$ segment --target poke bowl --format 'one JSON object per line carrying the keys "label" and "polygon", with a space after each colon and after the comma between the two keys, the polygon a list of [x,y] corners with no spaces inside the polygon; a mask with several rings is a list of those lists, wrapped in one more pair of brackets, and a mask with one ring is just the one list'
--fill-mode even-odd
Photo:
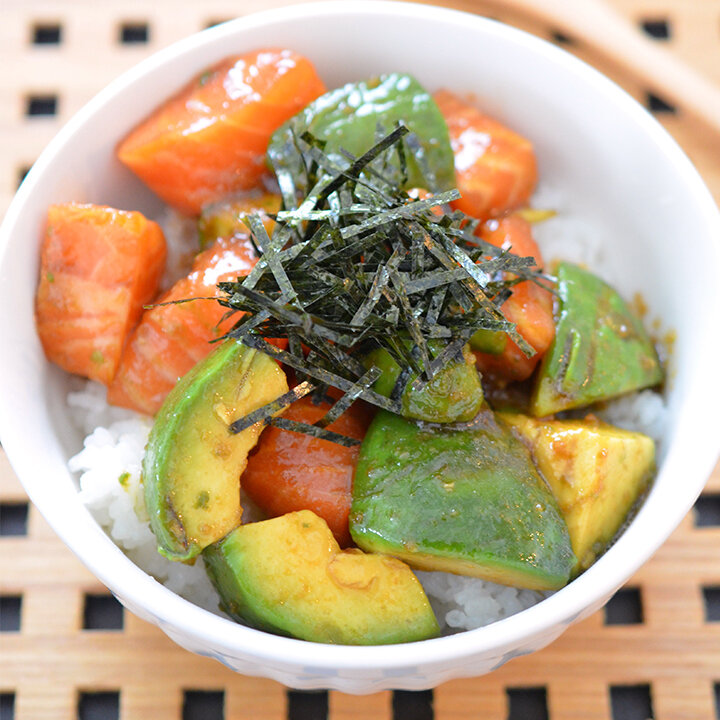
{"label": "poke bowl", "polygon": [[[487,19],[450,10],[398,2],[324,2],[269,10],[201,32],[150,57],[106,88],[72,119],[38,159],[8,211],[0,236],[0,330],[4,371],[0,377],[0,439],[30,497],[57,534],[132,613],[158,626],[181,647],[218,660],[239,673],[269,677],[296,688],[329,688],[362,694],[388,688],[424,689],[454,678],[484,674],[517,656],[545,647],[571,624],[599,608],[654,553],[688,512],[707,479],[720,448],[712,411],[720,400],[716,367],[720,338],[710,330],[720,313],[715,270],[720,265],[720,215],[699,175],[668,134],[627,94],[594,70],[551,44]],[[235,353],[236,340],[228,340],[183,378],[159,410],[134,411],[107,407],[103,385],[73,376],[47,359],[47,333],[58,329],[58,317],[42,314],[42,292],[55,292],[60,274],[48,269],[45,236],[61,234],[71,208],[74,214],[96,213],[94,208],[116,209],[161,224],[168,244],[165,278],[154,280],[170,292],[183,280],[182,264],[213,250],[198,245],[196,217],[219,198],[178,201],[176,192],[188,179],[180,165],[167,168],[159,190],[151,171],[120,158],[140,124],[189,83],[211,87],[225,59],[252,54],[280,57],[281,67],[294,69],[307,62],[320,80],[274,123],[273,138],[294,113],[311,115],[312,102],[350,86],[343,98],[377,92],[391,82],[394,92],[414,92],[411,105],[447,109],[450,92],[461,120],[447,122],[459,181],[469,153],[485,153],[493,131],[472,126],[475,106],[509,129],[511,141],[530,139],[538,180],[521,197],[475,221],[447,184],[431,187],[441,173],[441,133],[411,126],[407,140],[395,116],[382,116],[383,127],[370,103],[354,105],[356,116],[372,116],[368,143],[329,155],[329,140],[317,143],[311,133],[277,145],[277,185],[270,189],[283,195],[283,207],[270,210],[277,229],[248,219],[253,236],[245,245],[264,259],[235,274],[259,279],[245,294],[227,284],[226,299],[242,295],[256,303],[265,282],[277,282],[276,297],[289,301],[283,271],[272,258],[293,244],[272,245],[279,227],[290,233],[350,216],[344,237],[362,238],[373,228],[411,219],[427,230],[404,264],[393,265],[398,248],[388,243],[387,288],[407,278],[416,283],[411,293],[397,289],[400,311],[440,280],[504,293],[490,313],[510,300],[517,287],[530,283],[553,308],[553,339],[526,386],[551,372],[554,360],[567,374],[569,348],[575,336],[572,328],[564,337],[573,288],[601,288],[585,303],[611,319],[618,336],[652,348],[652,359],[612,355],[619,353],[617,344],[599,348],[591,359],[611,383],[631,367],[646,378],[611,395],[589,395],[581,406],[555,405],[535,387],[528,415],[503,412],[497,422],[489,409],[514,408],[513,382],[484,383],[480,410],[453,416],[448,430],[440,427],[447,418],[409,412],[403,403],[409,391],[421,393],[433,379],[400,386],[396,376],[382,393],[371,364],[343,376],[349,368],[331,369],[344,377],[340,390],[364,398],[371,384],[385,415],[376,414],[359,449],[350,516],[351,540],[384,566],[408,572],[407,561],[420,575],[432,608],[425,599],[421,613],[431,620],[414,624],[411,635],[393,634],[411,612],[383,605],[376,615],[385,620],[375,641],[334,630],[312,637],[227,595],[237,590],[228,570],[235,521],[200,546],[190,542],[185,511],[172,515],[159,457],[163,437],[177,438],[183,425],[167,426],[180,416],[179,407],[217,392],[197,383],[210,376],[209,359]],[[527,472],[542,479],[541,495],[514,496],[502,485],[504,514],[512,514],[511,503],[527,514],[553,515],[554,529],[532,526],[536,545],[517,552],[532,568],[508,574],[493,560],[460,588],[453,578],[469,564],[478,564],[474,551],[436,567],[413,541],[375,530],[367,518],[393,518],[405,508],[385,505],[413,495],[403,483],[422,463],[437,464],[437,437],[472,437],[473,449],[500,428],[529,459],[521,468],[503,459],[485,464],[510,467],[508,483]],[[584,560],[546,482],[551,472],[535,452],[541,433],[554,433],[550,446],[590,423],[622,444],[640,431],[645,449],[643,470],[636,471],[632,496],[615,517],[611,537],[591,538]],[[294,346],[298,381],[312,387],[306,335],[288,335],[262,353],[242,337],[254,355],[239,362],[267,363],[258,383],[268,392],[249,410],[266,409],[234,435],[252,431],[262,439],[247,461],[255,476],[273,464],[260,462],[267,438],[282,432],[299,435],[271,416],[291,405],[285,376],[271,393],[280,364],[290,362]],[[288,200],[283,152],[290,146],[302,154],[303,172],[312,166],[315,184],[326,182],[320,171],[335,172],[335,193],[328,206],[302,205],[316,187],[303,175],[306,186],[296,208]],[[492,235],[507,220],[532,228],[549,273],[515,261],[502,243],[496,253]],[[497,373],[493,358],[507,349],[505,334],[523,344],[497,314],[482,329],[504,337],[499,351],[485,344],[469,361],[460,350],[441,356],[463,371],[478,364],[490,380]],[[330,286],[321,292],[328,273],[289,275],[293,290],[307,285],[316,304],[327,294],[341,306],[346,300]],[[383,141],[402,160],[353,176],[359,157]],[[420,377],[423,366],[413,364],[425,343],[410,319],[393,359],[405,357]],[[398,492],[385,494],[371,483],[386,466],[371,463],[389,452]],[[467,466],[480,465],[463,445],[461,469],[438,484],[449,495],[463,486]],[[340,552],[334,540],[324,540],[332,555],[348,560],[335,568],[360,587],[353,565],[360,555],[358,550]],[[358,300],[352,318],[368,319],[387,297],[367,290],[373,302]],[[388,202],[382,223],[367,216],[370,193]],[[338,431],[337,438],[315,423],[324,411],[303,424],[313,426],[322,442],[339,441],[352,431]],[[189,564],[201,550],[218,589],[225,613],[199,562]],[[388,190],[393,171],[401,173],[407,186],[430,192]],[[143,310],[156,296],[138,302],[136,322],[142,313],[186,305],[159,304]],[[293,513],[300,529],[315,529],[315,516]],[[259,528],[267,521],[243,514],[240,529]],[[466,267],[468,257],[490,263],[485,274]],[[365,268],[369,261],[369,244],[351,256]],[[421,282],[411,273],[429,265],[434,276]],[[328,382],[326,408],[342,401]],[[288,595],[272,597],[273,610],[291,603]],[[327,245],[318,245],[326,271],[332,254]],[[202,510],[209,501],[204,491],[192,497]],[[353,623],[370,602],[352,605]],[[207,149],[187,151],[213,164]],[[282,114],[277,98],[263,109]],[[85,335],[95,335],[90,319],[83,318]],[[238,95],[256,92],[238,81]],[[322,462],[334,466],[343,462],[337,454]],[[221,416],[227,408],[212,404],[212,415]],[[281,563],[274,582],[289,572]],[[91,361],[107,365],[96,349]],[[264,156],[252,172],[265,172]],[[342,346],[339,334],[331,336],[333,346]],[[258,131],[243,131],[257,143]]]}

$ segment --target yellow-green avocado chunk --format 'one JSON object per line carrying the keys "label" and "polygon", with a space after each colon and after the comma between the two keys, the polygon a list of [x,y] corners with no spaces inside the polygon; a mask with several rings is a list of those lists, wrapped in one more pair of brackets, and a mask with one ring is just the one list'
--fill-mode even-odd
{"label": "yellow-green avocado chunk", "polygon": [[269,194],[261,195],[244,195],[240,197],[231,197],[205,207],[198,220],[198,234],[201,248],[206,248],[221,239],[244,239],[250,237],[250,231],[244,221],[251,213],[259,216],[270,235],[275,222],[269,217],[280,210],[281,199],[279,195]]}
{"label": "yellow-green avocado chunk", "polygon": [[[475,358],[467,345],[463,348],[461,357],[447,362],[423,388],[418,390],[413,388],[413,382],[418,378],[417,374],[411,374],[400,399],[402,416],[429,422],[445,423],[460,422],[468,422],[474,418],[483,405],[483,393],[481,379],[475,365]],[[383,396],[391,397],[396,383],[401,373],[401,368],[386,349],[375,349],[365,357],[364,362],[367,367],[376,367],[381,370],[382,374],[373,386],[374,390]],[[431,349],[437,356],[443,347],[439,342],[430,343]]]}
{"label": "yellow-green avocado chunk", "polygon": [[578,559],[577,571],[586,570],[618,532],[632,507],[646,487],[655,470],[655,447],[652,439],[640,433],[627,431],[590,418],[582,420],[541,420],[521,415],[503,414],[504,420],[513,426],[530,448],[539,469],[551,486],[567,524],[574,553]]}
{"label": "yellow-green avocado chunk", "polygon": [[481,414],[473,429],[459,430],[423,426],[383,410],[374,417],[363,442],[355,472],[350,517],[350,532],[357,545],[368,551],[386,553],[401,558],[412,567],[474,576],[503,584],[538,590],[556,589],[565,585],[575,563],[567,528],[550,489],[535,468],[528,449],[503,422],[488,410]]}
{"label": "yellow-green avocado chunk", "polygon": [[274,400],[288,390],[286,377],[276,362],[269,357],[234,340],[228,340],[185,375],[167,397],[155,420],[144,455],[142,470],[145,500],[152,529],[158,541],[158,552],[173,560],[188,560],[198,555],[204,547],[221,538],[241,523],[240,476],[247,463],[247,454],[256,443],[263,426],[259,423],[233,435],[229,427],[233,421]]}
{"label": "yellow-green avocado chunk", "polygon": [[203,553],[206,569],[222,600],[221,607],[231,616],[258,628],[315,642],[357,645],[402,643],[430,638],[439,635],[438,624],[421,585],[407,565],[391,557],[361,553],[358,549],[341,550],[324,520],[307,509],[268,520],[240,526],[219,542],[207,547]]}
{"label": "yellow-green avocado chunk", "polygon": [[659,384],[663,379],[663,371],[656,351],[639,318],[634,315],[619,294],[599,277],[571,263],[564,262],[559,264],[556,274],[558,283],[557,292],[556,336],[540,364],[529,412],[538,418],[569,409],[581,407],[639,389]]}

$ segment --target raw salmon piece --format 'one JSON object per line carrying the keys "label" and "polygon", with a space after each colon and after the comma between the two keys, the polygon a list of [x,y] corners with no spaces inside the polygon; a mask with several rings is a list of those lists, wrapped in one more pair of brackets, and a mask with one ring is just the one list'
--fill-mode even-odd
{"label": "raw salmon piece", "polygon": [[136,173],[149,187],[171,206],[188,215],[197,215],[207,203],[215,202],[232,192],[255,188],[265,172],[265,155],[270,136],[283,123],[324,92],[325,88],[309,60],[289,50],[268,49],[228,58],[201,74],[176,95],[167,101],[123,140],[118,149],[118,158]]}
{"label": "raw salmon piece", "polygon": [[[502,305],[502,312],[508,320],[516,324],[518,333],[537,351],[532,357],[526,357],[514,341],[508,338],[504,351],[498,355],[475,352],[478,366],[482,372],[510,381],[520,381],[528,378],[554,339],[555,327],[553,312],[553,295],[529,280],[514,285],[512,296]],[[514,255],[535,257],[538,267],[543,267],[543,260],[538,246],[533,237],[530,224],[516,214],[497,220],[489,220],[481,226],[479,234],[487,242],[504,249],[511,248]]]}
{"label": "raw salmon piece", "polygon": [[137,212],[128,212],[97,205],[69,203],[49,207],[44,240],[41,252],[41,275],[36,301],[36,321],[39,335],[48,359],[70,372],[109,384],[116,372],[127,336],[142,314],[143,306],[154,297],[165,264],[166,244],[160,227]]}
{"label": "raw salmon piece", "polygon": [[[198,255],[188,276],[179,280],[168,292],[157,300],[155,306],[147,310],[130,338],[123,354],[117,374],[108,391],[108,402],[152,415],[158,411],[167,395],[180,378],[213,349],[212,341],[220,337],[230,329],[239,316],[222,321],[227,310],[212,298],[220,295],[216,285],[220,282],[247,275],[258,259],[250,240],[236,241],[221,239]],[[190,298],[197,298],[189,302],[173,303]]]}
{"label": "raw salmon piece", "polygon": [[475,107],[447,91],[443,90],[436,93],[434,97],[447,123],[455,159],[456,183],[462,197],[452,203],[453,207],[482,220],[500,215],[527,203],[537,183],[537,165],[532,143],[495,120],[483,114]]}
{"label": "raw salmon piece", "polygon": [[[351,500],[352,480],[360,446],[347,447],[325,440],[271,426],[264,430],[257,447],[248,458],[248,464],[241,478],[241,486],[262,511],[272,517],[303,509],[310,509],[325,520],[341,546],[346,547],[351,544],[348,522]],[[337,420],[328,426],[329,430],[362,440],[373,415],[365,403],[357,402]],[[316,406],[309,396],[293,403],[283,414],[284,418],[311,424],[320,419],[331,408],[327,402]]]}

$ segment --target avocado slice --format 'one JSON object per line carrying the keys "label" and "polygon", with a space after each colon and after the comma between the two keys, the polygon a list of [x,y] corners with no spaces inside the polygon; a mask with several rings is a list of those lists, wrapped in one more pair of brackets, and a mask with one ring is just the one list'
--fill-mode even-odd
{"label": "avocado slice", "polygon": [[377,143],[379,131],[388,135],[399,123],[403,123],[416,137],[418,146],[406,154],[408,177],[406,188],[418,187],[434,192],[452,189],[455,185],[454,159],[446,122],[433,98],[411,74],[393,73],[364,81],[351,83],[322,95],[274,132],[268,147],[268,158],[275,172],[290,170],[294,178],[303,177],[296,165],[300,160],[294,144],[294,137],[301,137],[306,131],[325,142],[324,151],[329,157],[344,164],[348,161],[341,153],[341,149],[359,157]]}
{"label": "avocado slice", "polygon": [[508,338],[506,333],[502,331],[496,331],[480,328],[471,337],[469,341],[470,348],[474,351],[497,355],[502,354],[506,347]]}
{"label": "avocado slice", "polygon": [[530,448],[537,465],[551,487],[567,524],[573,549],[578,561],[575,572],[588,568],[617,534],[635,503],[646,488],[655,471],[655,448],[653,440],[646,435],[617,428],[591,417],[580,420],[542,420],[518,414],[502,414],[503,419],[513,427]]}
{"label": "avocado slice", "polygon": [[[463,350],[462,360],[448,362],[433,378],[418,391],[411,386],[418,374],[411,375],[401,397],[402,416],[436,423],[467,422],[474,418],[483,404],[483,392],[480,376],[475,366],[475,358],[467,346]],[[372,389],[389,398],[401,373],[401,368],[387,350],[379,348],[370,352],[363,360],[367,368],[377,366],[383,373],[374,384]],[[431,350],[439,352],[440,346],[431,343]]]}
{"label": "avocado slice", "polygon": [[308,509],[264,521],[240,526],[223,539],[205,549],[203,555],[206,569],[222,600],[221,607],[231,616],[261,629],[316,642],[359,645],[400,643],[430,638],[439,635],[438,624],[421,585],[407,565],[391,557],[365,554],[356,549],[341,551],[325,521]]}
{"label": "avocado slice", "polygon": [[256,443],[263,426],[259,423],[234,435],[228,428],[233,421],[274,400],[288,390],[286,378],[278,364],[269,357],[234,340],[228,340],[185,375],[167,397],[155,420],[146,448],[142,467],[145,501],[160,553],[172,560],[190,560],[207,545],[221,538],[241,522],[240,486],[239,478],[247,463],[247,453]]}
{"label": "avocado slice", "polygon": [[664,376],[657,353],[639,318],[634,315],[617,292],[597,276],[571,263],[562,262],[557,269],[559,314],[556,320],[556,337],[541,362],[530,406],[530,413],[535,416],[544,416],[565,410],[584,406],[632,391],[659,384]]}
{"label": "avocado slice", "polygon": [[201,249],[212,246],[217,240],[244,239],[249,239],[251,234],[249,229],[244,221],[248,215],[257,214],[263,223],[268,234],[272,235],[275,223],[271,216],[280,210],[280,195],[267,193],[260,195],[253,195],[227,199],[210,205],[204,208],[198,220],[198,232]]}
{"label": "avocado slice", "polygon": [[565,584],[575,563],[566,526],[550,490],[535,468],[528,450],[506,425],[489,411],[480,414],[474,430],[459,430],[425,427],[382,410],[374,419],[363,442],[355,474],[350,517],[350,533],[358,546],[368,551],[391,554],[420,569],[445,571],[475,576],[503,584],[542,590],[557,589]]}

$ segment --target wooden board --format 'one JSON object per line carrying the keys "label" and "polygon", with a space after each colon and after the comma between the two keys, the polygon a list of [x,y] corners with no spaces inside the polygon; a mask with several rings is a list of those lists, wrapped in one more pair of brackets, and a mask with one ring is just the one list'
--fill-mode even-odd
{"label": "wooden board", "polygon": [[[600,612],[570,630],[545,651],[512,661],[490,676],[447,683],[426,694],[384,693],[358,698],[335,692],[307,695],[288,692],[278,683],[235,675],[217,663],[186,653],[153,627],[124,612],[122,629],[83,629],[88,597],[107,593],[52,533],[34,508],[29,507],[26,535],[2,534],[21,525],[26,496],[0,452],[0,653],[0,720],[30,720],[117,717],[127,720],[172,720],[223,717],[229,720],[308,720],[327,716],[332,720],[410,718],[419,720],[502,719],[600,720],[653,717],[659,720],[709,720],[717,717],[720,682],[720,467],[714,471],[700,504],[650,562],[641,569],[606,613]],[[152,4],[135,0],[3,0],[0,28],[0,212],[6,210],[20,178],[58,128],[103,85],[148,54],[209,24],[277,3],[258,0],[156,0]],[[720,0],[613,0],[614,4],[637,23],[670,37],[656,40],[720,83]],[[720,139],[687,119],[680,110],[657,115],[699,168],[716,198],[720,198]],[[614,69],[612,62],[576,44],[555,39],[614,78],[643,102],[647,90]],[[492,15],[552,40],[554,29],[535,25],[525,17],[499,13],[494,5]],[[458,0],[447,4],[483,12],[484,3]],[[20,604],[20,629],[3,629],[11,626]],[[640,622],[607,624],[618,617]],[[94,707],[106,707],[106,715],[94,714]]]}

